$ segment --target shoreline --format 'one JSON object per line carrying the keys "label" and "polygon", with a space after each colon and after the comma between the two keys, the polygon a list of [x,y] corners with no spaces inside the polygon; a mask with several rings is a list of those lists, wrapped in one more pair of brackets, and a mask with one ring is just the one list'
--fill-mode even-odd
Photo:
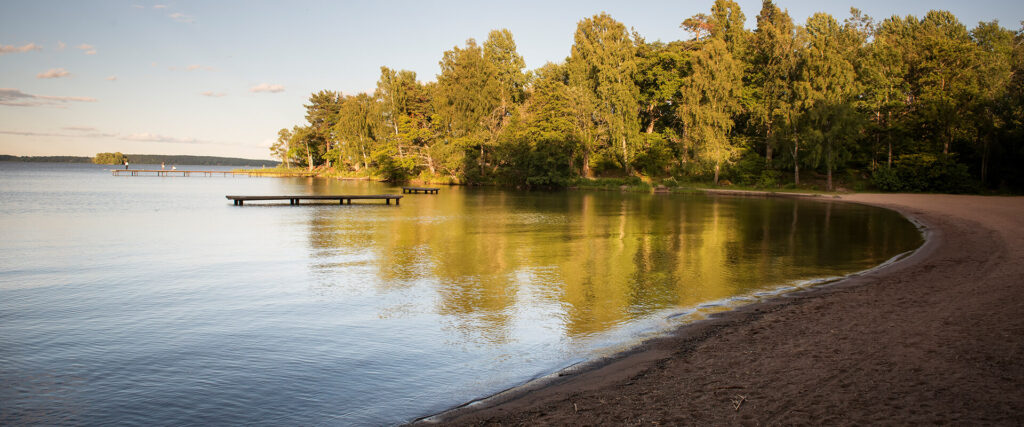
{"label": "shoreline", "polygon": [[[415,421],[419,423],[468,424],[671,423],[911,422],[1019,420],[1024,414],[1024,399],[1013,393],[1024,385],[1024,369],[1017,363],[1024,354],[1024,319],[1024,291],[1013,285],[1024,278],[1024,268],[1011,262],[1024,256],[1024,198],[905,194],[843,194],[839,200],[895,210],[923,228],[925,242],[909,255],[824,285],[782,293],[680,326],[616,355],[586,362],[513,388]],[[995,379],[959,362],[979,355],[956,353],[937,370],[932,359],[917,356],[949,353],[956,349],[969,353],[980,347],[938,337],[920,348],[902,348],[899,341],[937,333],[923,324],[959,315],[998,317],[1004,322],[976,326],[971,333],[990,348],[1004,348],[985,357],[1012,361]],[[942,306],[915,310],[912,305],[919,293],[965,293],[960,279],[987,272],[998,282],[999,293],[975,293],[938,301]],[[951,396],[987,396],[963,412],[964,405],[936,400],[935,395],[948,395],[950,390],[961,390]],[[985,258],[1013,253],[994,270],[983,270],[961,258]],[[1000,300],[1009,307],[983,315],[989,305],[978,305],[978,300]],[[910,322],[877,325],[865,319],[883,321],[888,317],[909,317]],[[997,234],[1010,247],[984,247]],[[1012,323],[1018,333],[1005,340],[1006,323]],[[996,411],[988,410],[992,405],[979,402],[1000,402]],[[849,321],[864,327],[849,328]],[[903,378],[902,383],[893,384],[893,378]]]}

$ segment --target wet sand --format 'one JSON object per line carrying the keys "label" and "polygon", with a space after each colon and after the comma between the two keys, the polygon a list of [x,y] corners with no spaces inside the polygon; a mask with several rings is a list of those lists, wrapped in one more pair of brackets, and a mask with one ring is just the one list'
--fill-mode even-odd
{"label": "wet sand", "polygon": [[630,425],[686,424],[861,424],[986,423],[1020,425],[1024,417],[1024,199],[974,196],[860,194],[843,196],[848,201],[892,208],[923,224],[928,230],[927,242],[911,256],[896,263],[836,283],[742,307],[680,328],[664,337],[646,342],[632,351],[541,383],[532,384],[433,419],[444,424],[503,425],[625,424]]}

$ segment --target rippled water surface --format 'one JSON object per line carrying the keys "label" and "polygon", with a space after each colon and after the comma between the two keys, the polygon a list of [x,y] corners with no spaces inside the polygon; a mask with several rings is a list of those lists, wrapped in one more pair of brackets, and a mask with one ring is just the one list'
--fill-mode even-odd
{"label": "rippled water surface", "polygon": [[816,201],[574,191],[546,193],[443,187],[438,195],[407,195],[398,207],[375,202],[289,206],[287,202],[234,206],[224,195],[401,193],[399,188],[383,184],[298,178],[112,177],[106,166],[0,163],[0,424],[262,424],[275,425],[396,424],[488,394],[616,348],[688,317],[673,314],[690,313],[805,280],[863,270],[916,247],[922,241],[914,226],[893,212],[857,205]]}

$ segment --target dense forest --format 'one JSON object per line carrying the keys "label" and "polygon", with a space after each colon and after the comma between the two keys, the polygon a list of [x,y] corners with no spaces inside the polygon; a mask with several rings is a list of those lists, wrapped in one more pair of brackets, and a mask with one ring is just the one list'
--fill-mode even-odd
{"label": "dense forest", "polygon": [[619,177],[771,187],[821,187],[832,191],[839,183],[891,191],[971,192],[986,189],[1024,191],[1024,76],[1024,31],[1004,29],[997,21],[981,22],[969,29],[948,11],[931,11],[922,16],[893,16],[877,22],[854,8],[843,20],[821,12],[798,24],[772,1],[764,1],[753,29],[745,28],[746,17],[734,0],[716,0],[709,12],[683,19],[680,33],[689,40],[650,42],[604,13],[580,20],[566,61],[527,71],[509,30],[492,30],[482,46],[472,39],[443,53],[436,81],[420,82],[414,72],[383,67],[374,94],[349,95],[327,90],[313,93],[305,107],[307,123],[281,130],[270,151],[287,166],[315,168],[351,174],[373,174],[394,180],[560,187],[580,178]]}

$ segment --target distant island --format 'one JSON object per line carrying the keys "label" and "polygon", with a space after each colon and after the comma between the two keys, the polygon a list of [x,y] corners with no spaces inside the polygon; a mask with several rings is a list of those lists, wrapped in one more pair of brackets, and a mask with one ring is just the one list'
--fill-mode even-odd
{"label": "distant island", "polygon": [[31,162],[74,163],[122,164],[126,156],[131,164],[150,164],[187,165],[220,166],[262,166],[273,167],[278,165],[279,161],[207,156],[171,155],[137,154],[124,154],[118,153],[97,153],[96,157],[76,156],[24,156],[0,155],[0,161]]}

